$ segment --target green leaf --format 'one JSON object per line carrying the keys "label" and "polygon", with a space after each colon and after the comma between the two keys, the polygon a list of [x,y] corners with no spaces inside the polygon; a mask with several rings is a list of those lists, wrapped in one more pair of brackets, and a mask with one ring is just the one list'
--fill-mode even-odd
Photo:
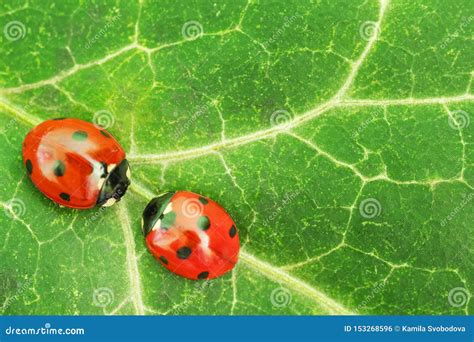
{"label": "green leaf", "polygon": [[[380,1],[248,1],[215,2],[196,0],[192,2],[105,1],[96,3],[46,2],[27,5],[1,4],[0,66],[1,188],[0,198],[4,211],[0,217],[0,308],[7,314],[474,314],[474,209],[474,137],[472,81],[474,66],[472,1]],[[27,131],[43,120],[58,117],[76,117],[103,125],[125,146],[132,169],[132,186],[124,199],[112,207],[81,211],[58,207],[33,187],[22,164],[21,147]],[[141,213],[148,201],[160,193],[184,189],[197,192],[222,204],[235,220],[242,245],[239,262],[232,272],[213,281],[195,282],[170,274],[146,249],[140,226]]]}

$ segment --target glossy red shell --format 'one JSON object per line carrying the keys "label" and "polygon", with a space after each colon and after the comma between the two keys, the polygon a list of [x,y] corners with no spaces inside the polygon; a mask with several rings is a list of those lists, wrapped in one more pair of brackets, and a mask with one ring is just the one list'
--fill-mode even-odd
{"label": "glossy red shell", "polygon": [[111,167],[120,163],[125,157],[125,152],[118,142],[113,138],[111,134],[83,120],[68,118],[67,119],[47,120],[33,128],[27,135],[23,144],[23,161],[30,177],[35,186],[46,196],[61,205],[68,207],[82,209],[95,207],[104,180],[104,165]]}
{"label": "glossy red shell", "polygon": [[233,220],[227,212],[218,204],[210,199],[188,191],[178,191],[164,204],[164,208],[158,214],[159,218],[146,236],[146,243],[148,248],[158,261],[171,271],[181,276],[192,279],[207,279],[219,277],[232,269],[238,261],[238,255],[240,247],[238,232]]}

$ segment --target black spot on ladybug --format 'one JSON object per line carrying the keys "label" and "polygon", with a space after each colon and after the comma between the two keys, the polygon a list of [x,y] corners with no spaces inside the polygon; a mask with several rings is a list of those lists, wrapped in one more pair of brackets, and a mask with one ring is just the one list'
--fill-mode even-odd
{"label": "black spot on ladybug", "polygon": [[210,226],[210,221],[208,217],[206,216],[200,216],[197,222],[197,226],[202,230],[207,230]]}
{"label": "black spot on ladybug", "polygon": [[200,198],[198,199],[200,203],[202,203],[204,205],[208,204],[208,200],[202,197],[198,197]]}
{"label": "black spot on ladybug", "polygon": [[111,134],[109,134],[104,130],[100,130],[100,133],[104,136],[108,138],[112,137],[109,135]]}
{"label": "black spot on ladybug", "polygon": [[70,195],[66,193],[60,193],[60,198],[66,201],[70,201]]}
{"label": "black spot on ladybug", "polygon": [[54,174],[58,177],[60,177],[64,175],[65,171],[65,166],[63,162],[59,160],[57,160],[54,165],[53,168]]}
{"label": "black spot on ladybug", "polygon": [[191,254],[192,250],[188,247],[184,246],[186,247],[182,247],[177,250],[177,257],[181,259],[187,259]]}
{"label": "black spot on ladybug", "polygon": [[164,264],[168,264],[168,261],[164,256],[160,256],[159,258]]}
{"label": "black spot on ladybug", "polygon": [[205,271],[200,273],[199,274],[197,277],[199,279],[205,279],[209,276],[209,272]]}
{"label": "black spot on ladybug", "polygon": [[235,225],[232,225],[232,226],[229,231],[229,234],[231,238],[235,237],[236,233],[237,233],[237,229],[236,229]]}
{"label": "black spot on ladybug", "polygon": [[88,136],[87,132],[83,131],[76,131],[72,134],[72,138],[77,141],[83,141],[87,139],[88,137]]}
{"label": "black spot on ladybug", "polygon": [[33,170],[33,166],[31,160],[27,159],[25,164],[28,174],[31,175]]}

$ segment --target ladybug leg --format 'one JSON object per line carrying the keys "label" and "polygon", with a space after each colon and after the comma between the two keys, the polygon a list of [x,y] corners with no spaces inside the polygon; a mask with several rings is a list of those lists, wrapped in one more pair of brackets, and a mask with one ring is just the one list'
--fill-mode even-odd
{"label": "ladybug leg", "polygon": [[130,179],[130,169],[128,161],[125,158],[121,163],[116,166],[113,170],[111,170],[101,188],[97,202],[97,205],[102,206],[112,206],[115,202],[120,200],[122,196],[126,193],[127,189],[131,182]]}

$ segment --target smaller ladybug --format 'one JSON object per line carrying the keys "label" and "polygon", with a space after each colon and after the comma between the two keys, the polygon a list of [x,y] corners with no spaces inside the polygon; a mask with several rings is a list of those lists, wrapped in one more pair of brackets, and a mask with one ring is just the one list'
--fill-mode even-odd
{"label": "smaller ladybug", "polygon": [[167,192],[151,200],[143,212],[142,226],[147,246],[156,259],[170,271],[184,277],[195,280],[216,278],[231,270],[237,262],[240,246],[238,233],[234,221],[220,205],[208,198],[188,191]]}
{"label": "smaller ladybug", "polygon": [[123,149],[110,133],[88,122],[71,118],[46,120],[33,128],[27,135],[23,143],[23,161],[29,176],[36,187],[46,196],[62,206],[79,209],[85,209],[97,206],[110,206],[120,199],[125,193],[130,183],[130,169]]}

